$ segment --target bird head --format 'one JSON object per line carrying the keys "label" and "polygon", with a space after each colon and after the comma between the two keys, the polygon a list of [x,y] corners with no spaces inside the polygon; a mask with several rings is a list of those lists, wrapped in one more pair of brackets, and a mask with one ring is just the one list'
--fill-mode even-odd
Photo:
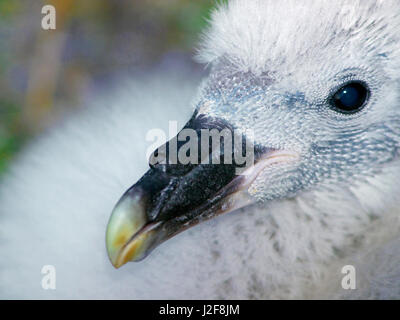
{"label": "bird head", "polygon": [[[320,189],[336,190],[360,179],[377,174],[385,166],[398,158],[400,142],[400,4],[395,1],[324,1],[312,2],[288,0],[284,1],[250,1],[236,0],[222,5],[213,12],[210,25],[204,34],[197,59],[210,65],[210,74],[201,85],[194,114],[178,136],[156,150],[151,158],[149,171],[123,195],[112,213],[107,230],[106,243],[110,259],[115,267],[144,258],[151,250],[170,237],[200,222],[245,206],[258,205],[295,197],[303,192]],[[228,132],[233,141],[229,146],[225,140],[216,149],[207,145],[204,157],[200,134],[213,130]],[[192,161],[179,161],[179,152],[188,155],[187,141],[191,136],[200,150],[196,153],[189,148]],[[178,162],[171,161],[171,145],[176,147]],[[237,159],[250,151],[249,161],[244,164]],[[211,159],[220,159],[214,164]]]}

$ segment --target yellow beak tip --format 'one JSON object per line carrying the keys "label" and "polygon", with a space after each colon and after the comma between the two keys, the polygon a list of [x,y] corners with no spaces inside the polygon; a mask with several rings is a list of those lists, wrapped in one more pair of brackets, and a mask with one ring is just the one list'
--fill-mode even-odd
{"label": "yellow beak tip", "polygon": [[112,263],[112,264],[115,269],[119,269],[122,265],[120,264]]}

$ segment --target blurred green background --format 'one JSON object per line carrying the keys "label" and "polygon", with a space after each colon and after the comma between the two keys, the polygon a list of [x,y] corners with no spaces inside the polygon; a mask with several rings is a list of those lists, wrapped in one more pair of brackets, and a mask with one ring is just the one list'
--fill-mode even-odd
{"label": "blurred green background", "polygon": [[[28,140],[41,132],[66,109],[79,108],[82,99],[89,88],[124,73],[156,65],[172,53],[184,58],[192,55],[201,30],[205,25],[214,1],[210,0],[46,0],[0,0],[0,175]],[[41,9],[46,4],[54,4],[57,14],[57,30],[42,30],[41,25],[42,16]]]}

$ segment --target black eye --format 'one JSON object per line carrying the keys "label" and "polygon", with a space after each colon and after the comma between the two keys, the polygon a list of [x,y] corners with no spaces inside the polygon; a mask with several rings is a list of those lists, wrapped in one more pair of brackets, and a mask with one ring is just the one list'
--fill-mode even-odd
{"label": "black eye", "polygon": [[369,95],[369,90],[366,84],[362,82],[357,81],[353,81],[348,83],[342,87],[335,93],[333,95],[331,99],[331,104],[334,109],[339,112],[349,114],[355,113],[361,110],[365,106],[370,94]]}

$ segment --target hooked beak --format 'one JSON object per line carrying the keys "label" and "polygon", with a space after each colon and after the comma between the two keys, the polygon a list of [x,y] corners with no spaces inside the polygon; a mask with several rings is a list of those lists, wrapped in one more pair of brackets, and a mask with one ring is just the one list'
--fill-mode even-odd
{"label": "hooked beak", "polygon": [[[139,261],[146,257],[152,250],[163,242],[177,234],[201,222],[222,214],[250,205],[256,201],[248,194],[248,189],[256,178],[265,168],[273,165],[298,159],[297,153],[254,146],[254,164],[238,176],[235,170],[238,166],[234,163],[230,164],[205,164],[201,163],[195,165],[163,164],[151,165],[151,169],[134,185],[124,194],[115,207],[109,220],[106,233],[106,246],[110,260],[114,267],[118,268],[130,261]],[[226,123],[199,117],[191,120],[184,128],[192,128],[198,130],[211,127],[219,129],[229,127]]]}

